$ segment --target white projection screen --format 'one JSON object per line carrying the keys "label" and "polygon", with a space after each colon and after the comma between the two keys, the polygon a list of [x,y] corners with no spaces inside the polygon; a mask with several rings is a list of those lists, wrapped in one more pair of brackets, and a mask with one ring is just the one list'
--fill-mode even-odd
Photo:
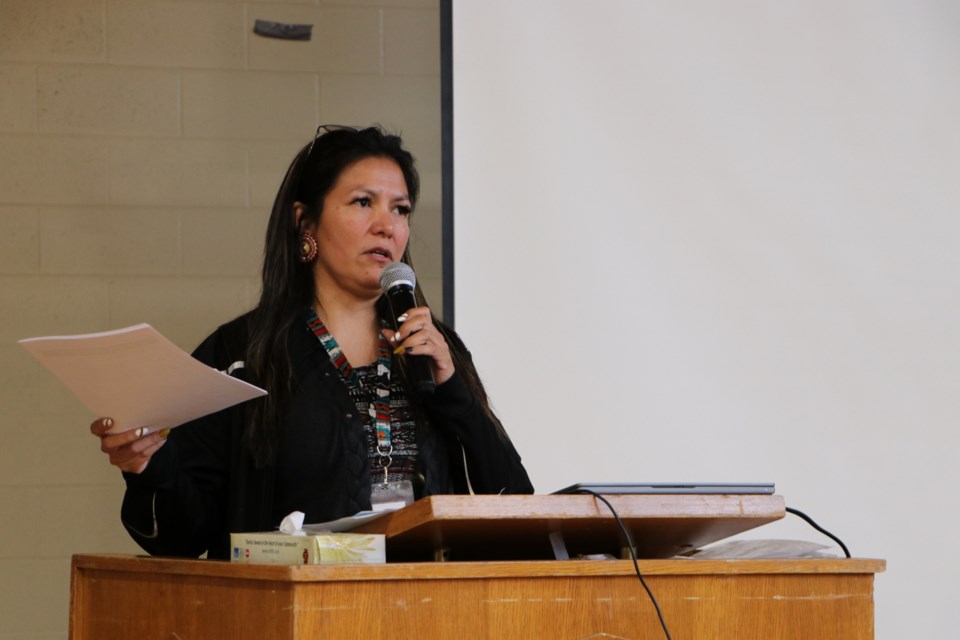
{"label": "white projection screen", "polygon": [[[956,548],[960,399],[960,4],[946,0],[811,0],[807,2],[595,0],[452,0],[454,294],[455,326],[469,345],[496,409],[522,455],[538,492],[547,493],[577,481],[773,481],[787,502],[844,539],[855,556],[888,559],[888,571],[877,578],[877,638],[950,638],[960,565]],[[830,541],[790,515],[785,521],[759,529],[752,537]]]}

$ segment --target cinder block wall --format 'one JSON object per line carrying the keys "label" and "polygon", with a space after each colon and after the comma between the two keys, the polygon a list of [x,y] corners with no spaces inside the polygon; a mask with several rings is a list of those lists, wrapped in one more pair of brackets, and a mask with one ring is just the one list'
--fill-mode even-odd
{"label": "cinder block wall", "polygon": [[[92,416],[51,376],[32,362],[15,342],[22,337],[98,331],[147,321],[188,351],[220,323],[249,308],[257,298],[263,232],[272,200],[287,163],[320,123],[364,124],[376,121],[403,134],[420,163],[424,186],[412,242],[420,277],[435,308],[440,310],[440,192],[439,23],[438,0],[302,1],[0,0],[0,400],[3,441],[0,457],[0,638],[63,639],[67,631],[70,555],[82,552],[138,552],[117,521],[123,483],[86,429]],[[251,33],[256,18],[315,25],[312,42],[266,40]]]}

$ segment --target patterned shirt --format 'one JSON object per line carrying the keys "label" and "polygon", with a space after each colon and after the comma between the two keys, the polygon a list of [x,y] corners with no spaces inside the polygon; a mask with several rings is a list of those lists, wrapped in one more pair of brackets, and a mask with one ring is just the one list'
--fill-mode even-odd
{"label": "patterned shirt", "polygon": [[[416,466],[417,450],[415,422],[402,384],[395,372],[391,375],[390,394],[390,436],[393,449],[391,456],[392,460],[388,470],[388,481],[413,480],[417,473]],[[360,415],[364,417],[364,429],[368,444],[368,457],[372,484],[383,483],[383,474],[374,426],[369,415],[369,394],[351,387],[349,394]],[[377,363],[353,369],[363,384],[364,389],[375,389],[377,382]]]}

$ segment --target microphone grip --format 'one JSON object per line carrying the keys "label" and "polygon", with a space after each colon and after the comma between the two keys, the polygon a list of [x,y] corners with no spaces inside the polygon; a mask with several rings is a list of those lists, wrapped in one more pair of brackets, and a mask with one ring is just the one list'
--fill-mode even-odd
{"label": "microphone grip", "polygon": [[[419,393],[426,394],[433,393],[436,385],[428,356],[404,355],[400,357],[406,370],[408,378]],[[399,329],[398,317],[417,305],[412,286],[404,284],[396,284],[388,289],[385,293],[390,311],[388,318],[394,330]]]}
{"label": "microphone grip", "polygon": [[409,376],[418,392],[422,394],[431,394],[435,391],[436,385],[428,357],[421,355],[404,355]]}

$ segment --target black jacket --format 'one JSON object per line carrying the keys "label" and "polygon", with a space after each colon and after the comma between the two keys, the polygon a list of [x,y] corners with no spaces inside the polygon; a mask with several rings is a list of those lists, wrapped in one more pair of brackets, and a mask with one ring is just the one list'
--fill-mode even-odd
{"label": "black jacket", "polygon": [[[294,373],[294,391],[286,407],[277,460],[296,460],[301,469],[278,468],[278,464],[257,468],[243,443],[248,403],[225,409],[172,430],[165,445],[157,451],[142,474],[124,474],[127,486],[120,519],[134,540],[150,554],[195,557],[207,552],[210,558],[228,558],[230,532],[272,531],[290,510],[306,511],[306,522],[329,521],[370,508],[370,475],[363,426],[340,375],[323,348],[303,322],[301,330],[293,329],[289,344]],[[476,493],[533,493],[533,489],[519,456],[508,439],[501,434],[459,374],[454,376],[421,402],[429,424],[417,429],[419,481],[417,496],[469,492],[468,485]],[[234,365],[233,376],[243,378],[248,316],[242,316],[216,330],[192,354],[199,360],[222,371]],[[317,485],[277,480],[279,472],[300,474],[315,481]],[[276,491],[277,484],[300,489],[283,492]]]}

